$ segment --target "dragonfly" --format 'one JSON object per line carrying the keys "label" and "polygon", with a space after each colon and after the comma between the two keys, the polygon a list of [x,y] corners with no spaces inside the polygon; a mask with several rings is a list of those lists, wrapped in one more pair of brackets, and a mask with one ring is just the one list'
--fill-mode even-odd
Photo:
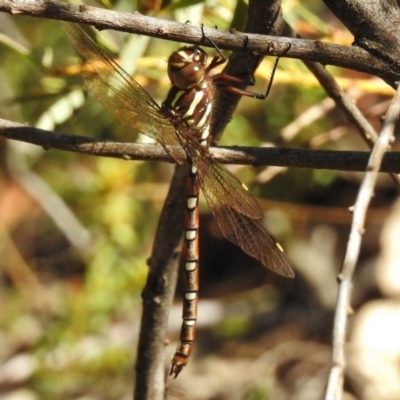
{"label": "dragonfly", "polygon": [[[216,54],[207,65],[208,55],[199,45],[182,47],[172,53],[168,60],[168,73],[172,86],[165,100],[161,106],[147,93],[143,87],[112,58],[95,44],[92,40],[79,26],[63,23],[64,29],[76,49],[86,61],[82,71],[83,80],[87,88],[120,123],[137,133],[142,133],[156,140],[178,164],[189,163],[186,185],[186,204],[183,231],[182,263],[184,267],[184,291],[182,323],[179,342],[171,364],[170,375],[177,377],[189,360],[196,334],[199,282],[199,194],[201,190],[212,213],[223,235],[249,255],[257,259],[266,267],[276,273],[288,277],[294,277],[294,272],[281,247],[262,225],[263,212],[258,203],[245,186],[235,176],[216,161],[209,152],[210,136],[210,119],[214,94],[218,86],[235,93],[263,100],[268,94],[253,93],[236,87],[243,79],[222,73],[210,73],[227,60],[211,40],[217,50]],[[179,150],[184,149],[186,157]]]}

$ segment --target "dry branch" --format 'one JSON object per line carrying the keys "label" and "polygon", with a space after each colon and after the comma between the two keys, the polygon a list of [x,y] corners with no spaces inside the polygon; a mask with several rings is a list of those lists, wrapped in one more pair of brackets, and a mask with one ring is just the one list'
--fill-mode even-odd
{"label": "dry branch", "polygon": [[[83,5],[74,5],[51,0],[26,1],[22,0],[0,0],[0,11],[9,13],[13,15],[19,15],[60,20],[92,25],[101,30],[110,29],[156,37],[165,40],[210,46],[202,41],[202,33],[200,28],[189,24],[181,24],[158,18],[144,16],[138,13],[124,13]],[[280,56],[287,48],[287,43],[291,42],[291,49],[284,57],[301,59],[318,62],[324,65],[333,65],[375,75],[389,82],[395,81],[398,77],[400,69],[396,69],[391,65],[370,54],[366,51],[356,46],[349,47],[319,41],[271,36],[261,34],[239,33],[238,31],[226,32],[213,29],[204,29],[206,36],[211,39],[222,49],[241,51],[248,36],[247,50],[258,55],[267,55]]]}
{"label": "dry branch", "polygon": [[380,166],[384,155],[389,148],[394,139],[394,133],[396,122],[400,114],[400,86],[388,110],[380,135],[373,148],[368,164],[367,171],[361,184],[355,205],[351,229],[345,257],[339,279],[340,280],[335,317],[333,336],[332,364],[325,396],[325,400],[341,400],[343,395],[344,372],[346,365],[345,348],[348,316],[351,309],[351,298],[353,283],[353,277],[360,250],[362,237],[365,227],[365,220],[369,204],[373,196],[376,182]]}
{"label": "dry branch", "polygon": [[[215,159],[222,164],[230,164],[260,166],[283,166],[297,168],[305,168],[350,171],[365,171],[369,157],[370,152],[352,151],[317,150],[296,148],[254,147],[235,146],[231,147],[211,147],[210,151]],[[100,139],[63,133],[46,131],[10,121],[0,119],[0,136],[10,139],[21,141],[42,147],[47,150],[56,149],[95,156],[117,158],[127,160],[138,160],[174,162],[171,156],[159,145],[106,141]],[[386,153],[379,172],[400,172],[400,152]]]}

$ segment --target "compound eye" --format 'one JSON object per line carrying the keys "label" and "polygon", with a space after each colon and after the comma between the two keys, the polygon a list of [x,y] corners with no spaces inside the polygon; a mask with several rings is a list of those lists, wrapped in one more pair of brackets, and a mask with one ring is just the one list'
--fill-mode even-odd
{"label": "compound eye", "polygon": [[207,59],[207,55],[202,49],[191,47],[184,47],[173,53],[168,60],[168,74],[172,83],[180,89],[187,89],[194,86],[202,81],[204,77],[204,69]]}
{"label": "compound eye", "polygon": [[172,83],[180,89],[187,89],[192,87],[199,83],[203,80],[204,76],[204,67],[194,64],[188,64],[178,70],[169,69],[168,74],[170,79]]}

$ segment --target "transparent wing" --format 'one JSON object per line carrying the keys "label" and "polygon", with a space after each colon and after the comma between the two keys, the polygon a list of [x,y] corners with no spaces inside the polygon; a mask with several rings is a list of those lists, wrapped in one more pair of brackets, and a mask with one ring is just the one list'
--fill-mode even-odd
{"label": "transparent wing", "polygon": [[82,74],[85,84],[89,90],[120,123],[137,133],[142,133],[153,138],[162,145],[177,162],[182,163],[185,159],[173,148],[166,146],[175,146],[179,144],[175,129],[167,117],[162,114],[159,106],[145,90],[116,62],[97,46],[87,34],[79,27],[75,25],[63,23],[63,27],[76,49],[86,61]]}
{"label": "transparent wing", "polygon": [[188,153],[189,157],[198,170],[201,187],[207,202],[211,210],[217,209],[224,205],[236,210],[241,213],[251,218],[258,219],[262,218],[263,213],[257,201],[239,180],[231,173],[213,159],[207,148],[200,145],[195,139],[188,148],[187,143],[184,144],[185,151]]}
{"label": "transparent wing", "polygon": [[218,208],[210,208],[223,234],[227,239],[236,244],[244,251],[248,254],[257,259],[266,267],[276,273],[288,277],[294,277],[294,272],[283,251],[280,246],[265,229],[259,220],[250,218],[242,214],[235,209],[226,206],[222,206]]}
{"label": "transparent wing", "polygon": [[226,238],[240,247],[248,254],[261,261],[263,265],[278,274],[289,277],[294,277],[294,272],[280,246],[265,229],[260,221],[263,213],[257,201],[235,176],[213,160],[207,149],[194,142],[187,151],[193,163],[197,167],[202,190],[208,205],[218,224],[223,234]]}

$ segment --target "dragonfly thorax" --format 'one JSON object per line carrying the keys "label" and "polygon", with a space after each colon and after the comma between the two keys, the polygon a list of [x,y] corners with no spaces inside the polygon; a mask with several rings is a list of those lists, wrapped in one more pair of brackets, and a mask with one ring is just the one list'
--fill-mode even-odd
{"label": "dragonfly thorax", "polygon": [[180,89],[188,89],[200,83],[204,79],[205,73],[205,68],[208,56],[204,50],[197,46],[186,46],[188,47],[183,47],[172,53],[168,60],[168,74],[172,84]]}
{"label": "dragonfly thorax", "polygon": [[161,110],[171,121],[174,126],[182,129],[182,123],[190,128],[191,135],[204,144],[207,142],[214,89],[213,80],[209,75],[206,67],[208,55],[204,50],[197,46],[192,46],[188,47],[183,47],[174,52],[169,58],[168,63],[168,73],[173,85],[162,105]]}

